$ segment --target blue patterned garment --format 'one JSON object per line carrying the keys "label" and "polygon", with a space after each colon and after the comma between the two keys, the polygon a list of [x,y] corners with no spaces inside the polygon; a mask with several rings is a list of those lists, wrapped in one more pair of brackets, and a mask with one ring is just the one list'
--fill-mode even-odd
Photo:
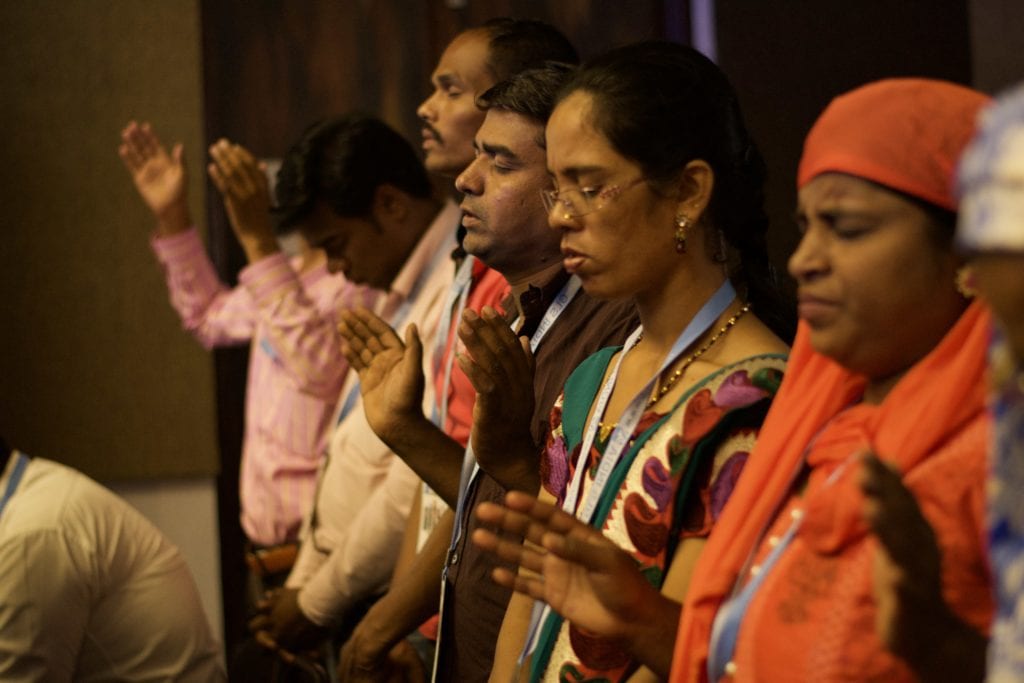
{"label": "blue patterned garment", "polygon": [[[997,611],[992,629],[987,678],[988,683],[1024,682],[1024,369],[1015,358],[999,330],[994,333],[990,357],[993,397],[994,432],[989,491],[989,529],[991,562],[996,586]],[[979,117],[979,132],[959,163],[957,183],[961,198],[957,242],[963,251],[974,254],[989,252],[1024,253],[1024,88],[1023,84],[1006,93]]]}
{"label": "blue patterned garment", "polygon": [[960,197],[959,218],[956,240],[959,247],[968,253],[989,252],[1024,252],[1024,83],[1009,91],[979,115],[978,132],[961,159],[957,173],[957,191]]}
{"label": "blue patterned garment", "polygon": [[1007,683],[1024,681],[1024,370],[1015,360],[998,332],[994,337],[991,358],[994,389],[993,406],[995,428],[992,455],[992,470],[989,492],[989,525],[991,562],[996,581],[997,610],[992,630],[987,679],[989,683]]}

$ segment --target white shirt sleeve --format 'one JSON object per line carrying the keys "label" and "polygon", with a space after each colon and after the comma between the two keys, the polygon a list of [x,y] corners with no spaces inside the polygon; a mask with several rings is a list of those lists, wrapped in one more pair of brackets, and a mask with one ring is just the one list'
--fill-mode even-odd
{"label": "white shirt sleeve", "polygon": [[0,548],[0,638],[0,680],[61,682],[72,680],[78,656],[88,626],[90,597],[88,583],[82,580],[80,553],[77,544],[69,543],[62,533],[53,529],[42,529],[19,534],[4,540]]}

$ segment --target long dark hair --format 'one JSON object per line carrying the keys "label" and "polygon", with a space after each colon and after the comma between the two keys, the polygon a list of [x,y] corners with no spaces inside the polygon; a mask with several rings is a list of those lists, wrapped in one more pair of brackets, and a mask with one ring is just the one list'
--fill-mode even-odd
{"label": "long dark hair", "polygon": [[[714,185],[707,213],[709,225],[721,234],[736,262],[729,274],[760,317],[779,337],[790,342],[795,330],[795,309],[782,293],[767,253],[768,218],[764,208],[765,164],[745,126],[736,93],[719,67],[693,48],[667,42],[649,41],[613,49],[585,63],[570,79],[560,93],[560,101],[579,89],[593,96],[593,123],[619,153],[640,165],[653,184],[672,182],[688,162],[698,159],[706,161],[714,172]],[[709,234],[709,243],[714,248],[720,240]],[[725,259],[729,255],[715,253],[715,257]]]}

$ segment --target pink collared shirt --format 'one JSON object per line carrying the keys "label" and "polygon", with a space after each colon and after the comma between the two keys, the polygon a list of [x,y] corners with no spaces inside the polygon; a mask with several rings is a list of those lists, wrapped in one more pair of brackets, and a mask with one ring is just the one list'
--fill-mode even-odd
{"label": "pink collared shirt", "polygon": [[296,540],[301,523],[311,505],[316,485],[316,475],[326,433],[349,366],[340,352],[340,339],[337,330],[337,312],[356,305],[371,306],[379,293],[328,273],[323,265],[300,274],[284,254],[271,255],[241,270],[238,286],[230,290],[219,280],[196,230],[190,230],[177,235],[150,240],[165,273],[172,304],[187,329],[207,348],[251,343],[247,388],[245,431],[240,475],[241,523],[248,538],[259,545],[270,545]]}

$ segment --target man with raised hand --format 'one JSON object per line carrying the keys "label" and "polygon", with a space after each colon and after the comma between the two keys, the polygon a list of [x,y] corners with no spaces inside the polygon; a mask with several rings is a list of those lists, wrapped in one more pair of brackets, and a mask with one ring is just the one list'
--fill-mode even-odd
{"label": "man with raised hand", "polygon": [[[474,458],[464,458],[464,449],[435,428],[418,408],[420,339],[413,329],[404,342],[378,318],[359,308],[344,314],[341,330],[348,340],[346,355],[360,375],[369,424],[460,514],[454,537],[439,524],[414,565],[369,612],[343,651],[340,674],[347,679],[382,677],[388,666],[387,656],[416,623],[437,606],[442,567],[445,587],[435,679],[446,681],[485,681],[490,673],[498,631],[510,593],[489,580],[493,562],[465,541],[473,524],[469,514],[478,501],[502,499],[507,488],[537,489],[540,448],[548,430],[548,415],[570,371],[599,347],[621,342],[637,323],[630,303],[602,303],[588,297],[562,268],[559,233],[550,229],[540,193],[551,186],[546,164],[544,128],[559,88],[571,72],[567,65],[550,64],[522,73],[490,89],[477,100],[487,115],[474,141],[475,160],[455,181],[463,199],[464,249],[507,277],[513,291],[505,319],[491,308],[464,314],[458,331],[465,348],[458,362],[478,391],[471,441],[483,470],[476,472]],[[525,462],[503,457],[506,451],[535,454]],[[532,350],[524,356],[520,344]]]}
{"label": "man with raised hand", "polygon": [[251,545],[247,550],[250,567],[266,582],[283,581],[295,555],[298,532],[312,499],[323,441],[348,365],[339,361],[339,340],[336,330],[338,311],[354,305],[371,305],[377,292],[328,274],[321,251],[308,249],[291,259],[281,252],[271,223],[269,190],[265,172],[247,150],[223,140],[211,146],[209,172],[223,198],[231,226],[250,263],[239,273],[239,286],[229,289],[218,277],[193,222],[187,197],[187,176],[182,144],[175,145],[170,154],[149,124],[132,122],[124,128],[119,153],[141,197],[154,216],[157,227],[150,243],[164,271],[172,304],[185,326],[205,348],[251,344],[246,397],[245,429],[240,470],[241,525]]}
{"label": "man with raised hand", "polygon": [[[375,309],[389,320],[417,322],[428,327],[435,318],[452,278],[449,256],[455,244],[452,227],[458,219],[458,208],[450,201],[443,205],[434,197],[427,173],[410,144],[384,123],[371,117],[353,115],[323,121],[309,128],[285,156],[278,177],[278,205],[275,211],[282,228],[297,228],[311,247],[324,249],[328,271],[345,273],[348,279],[383,290]],[[333,598],[332,552],[345,538],[346,525],[384,477],[389,453],[365,424],[352,381],[340,394],[339,409],[331,424],[329,455],[340,454],[334,461],[354,466],[354,476],[342,478],[343,488],[322,487],[321,505],[327,500],[341,506],[320,517],[315,507],[286,588],[274,591],[261,603],[259,612],[250,625],[260,641],[269,647],[300,651],[325,639],[332,624],[307,617],[299,607],[299,589],[325,587]],[[368,575],[376,574],[374,561],[388,563],[385,558],[365,558]],[[237,664],[244,665],[249,657],[242,656]]]}
{"label": "man with raised hand", "polygon": [[[344,422],[366,424],[357,390],[349,413],[330,438],[329,457],[310,525],[309,543],[305,543],[279,607],[271,608],[267,631],[290,640],[287,634],[308,631],[311,625],[335,629],[355,613],[359,601],[383,591],[389,580],[420,479],[385,447],[375,436],[369,439]],[[563,36],[548,25],[533,21],[498,19],[458,35],[443,53],[432,76],[434,91],[417,110],[424,126],[425,165],[432,171],[454,177],[473,160],[472,138],[484,115],[475,105],[475,98],[487,87],[532,63],[552,59],[575,59],[575,52]],[[471,386],[450,373],[451,383],[439,402],[433,401],[434,362],[430,353],[423,362],[423,374],[430,379],[422,408],[431,414],[435,405],[448,413],[439,420],[446,432],[467,439],[473,395]],[[478,268],[471,269],[466,306],[472,308],[497,301],[496,292],[508,289],[501,275]],[[381,318],[400,330],[413,321],[425,339],[435,340],[442,309],[432,318],[395,320],[380,312]],[[455,335],[440,335],[441,346],[448,349]],[[452,315],[453,303],[448,297],[439,307]],[[453,235],[459,220],[454,217],[449,225]],[[352,396],[350,386],[342,394]]]}

